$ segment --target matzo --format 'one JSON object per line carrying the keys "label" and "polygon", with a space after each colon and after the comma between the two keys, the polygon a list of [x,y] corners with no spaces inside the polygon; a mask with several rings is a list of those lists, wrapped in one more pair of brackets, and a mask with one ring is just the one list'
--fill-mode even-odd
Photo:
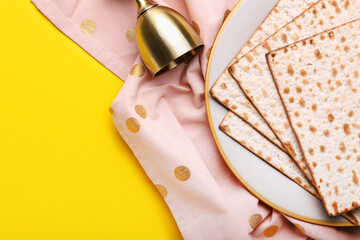
{"label": "matzo", "polygon": [[225,133],[243,146],[279,171],[311,193],[317,195],[316,190],[289,156],[265,138],[259,133],[233,113],[232,112],[228,112],[219,127]]}
{"label": "matzo", "polygon": [[[211,88],[210,92],[212,96],[229,109],[234,112],[253,127],[260,131],[266,137],[275,144],[284,150],[282,145],[259,113],[255,110],[251,103],[242,92],[239,87],[228,72],[227,68],[225,70]],[[314,4],[314,0],[280,0],[268,15],[246,44],[243,47],[230,64],[254,47],[259,44],[277,30],[303,11],[307,9],[310,5]]]}
{"label": "matzo", "polygon": [[[218,94],[214,95],[215,98],[229,109],[230,109],[239,116],[245,121],[264,135],[268,139],[284,151],[285,151],[282,145],[263,118],[261,116],[246,97],[241,98],[242,91],[238,91],[230,90],[233,89],[239,89],[239,87],[235,81],[230,77],[229,73],[226,73],[221,76],[226,78],[220,86],[215,88]],[[229,99],[237,99],[237,102],[240,102],[242,104],[233,104],[232,106],[232,101]],[[230,92],[230,95],[224,92]],[[227,80],[231,79],[231,81]]]}
{"label": "matzo", "polygon": [[[287,117],[266,62],[265,54],[272,49],[276,49],[284,46],[290,43],[310,36],[346,22],[360,17],[360,0],[323,0],[315,4],[281,29],[250,52],[233,64],[229,70],[242,89],[265,119],[301,169],[302,169],[307,177],[311,180],[311,175],[303,158],[303,155],[295,136],[291,128]],[[267,92],[266,96],[262,93],[264,88]],[[294,70],[290,68],[285,70],[291,72]]]}
{"label": "matzo", "polygon": [[[326,210],[330,216],[335,216],[341,213],[351,210],[360,206],[360,110],[360,80],[359,76],[360,56],[360,19],[341,26],[301,41],[270,53],[267,57],[277,88],[287,112],[293,128],[304,154],[305,159],[311,171],[317,189],[323,200]],[[292,68],[291,72],[286,70]]]}
{"label": "matzo", "polygon": [[241,57],[255,47],[274,33],[283,26],[308,8],[319,0],[280,0],[264,20],[257,30],[256,30],[252,36],[236,56],[237,59]]}
{"label": "matzo", "polygon": [[[253,129],[236,115],[230,112],[228,112],[220,125],[220,129],[229,136],[236,141],[268,163],[309,192],[315,196],[319,197],[318,193],[293,161],[278,148]],[[356,225],[360,225],[360,209],[356,209],[347,213],[343,214],[343,216]]]}

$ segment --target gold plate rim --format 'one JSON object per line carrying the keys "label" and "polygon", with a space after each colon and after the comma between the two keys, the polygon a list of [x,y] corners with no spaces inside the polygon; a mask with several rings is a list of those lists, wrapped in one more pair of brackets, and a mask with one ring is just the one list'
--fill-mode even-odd
{"label": "gold plate rim", "polygon": [[211,131],[212,135],[218,149],[227,165],[236,177],[244,186],[247,190],[260,200],[269,206],[278,211],[290,217],[310,223],[327,226],[338,227],[350,227],[355,225],[348,221],[340,222],[332,222],[324,220],[315,219],[298,214],[288,210],[276,204],[270,200],[265,197],[254,189],[250,184],[246,182],[244,178],[238,173],[225,153],[216,134],[214,125],[211,117],[211,113],[209,99],[210,99],[209,86],[209,79],[211,64],[213,59],[214,51],[224,30],[228,23],[235,13],[245,0],[240,0],[234,7],[230,12],[222,24],[216,36],[213,44],[211,48],[207,65],[206,69],[205,80],[205,100],[207,117],[208,121]]}

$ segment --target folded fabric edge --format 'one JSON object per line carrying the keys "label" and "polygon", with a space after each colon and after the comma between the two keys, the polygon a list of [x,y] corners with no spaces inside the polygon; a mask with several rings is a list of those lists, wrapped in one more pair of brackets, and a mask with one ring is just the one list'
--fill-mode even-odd
{"label": "folded fabric edge", "polygon": [[120,62],[118,57],[115,53],[104,46],[94,39],[89,38],[80,31],[79,30],[80,27],[73,23],[71,19],[64,14],[56,5],[49,1],[45,0],[30,0],[36,7],[57,29],[63,33],[73,41],[77,44],[89,54],[97,61],[110,71],[121,79],[121,80],[126,78],[130,69],[126,69]]}

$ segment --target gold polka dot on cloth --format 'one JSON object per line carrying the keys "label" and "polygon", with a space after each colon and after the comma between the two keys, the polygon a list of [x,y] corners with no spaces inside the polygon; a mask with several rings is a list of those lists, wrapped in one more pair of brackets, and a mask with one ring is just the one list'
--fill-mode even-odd
{"label": "gold polka dot on cloth", "polygon": [[97,26],[95,21],[91,19],[87,19],[85,20],[81,23],[80,28],[83,33],[87,35],[89,35],[93,34],[96,30]]}
{"label": "gold polka dot on cloth", "polygon": [[229,14],[230,14],[230,10],[228,9],[227,9],[224,14],[223,21],[224,22]]}
{"label": "gold polka dot on cloth", "polygon": [[186,181],[190,178],[191,174],[190,169],[188,167],[184,166],[180,166],[176,168],[175,167],[174,173],[175,177],[180,181]]}
{"label": "gold polka dot on cloth", "polygon": [[274,225],[272,226],[271,226],[264,230],[263,235],[266,237],[272,237],[276,234],[278,230],[278,226]]}
{"label": "gold polka dot on cloth", "polygon": [[126,35],[127,40],[131,43],[136,43],[136,35],[135,28],[131,28],[127,30]]}
{"label": "gold polka dot on cloth", "polygon": [[305,230],[304,227],[300,226],[302,225],[296,224],[295,225],[301,232],[305,234]]}
{"label": "gold polka dot on cloth", "polygon": [[192,25],[195,31],[200,35],[200,29],[198,25],[195,21],[192,21]]}
{"label": "gold polka dot on cloth", "polygon": [[130,72],[130,75],[136,77],[140,77],[144,76],[145,72],[145,69],[143,65],[139,64],[135,64],[132,68]]}
{"label": "gold polka dot on cloth", "polygon": [[133,133],[137,133],[140,129],[140,122],[135,118],[128,118],[126,121],[126,125],[129,130]]}
{"label": "gold polka dot on cloth", "polygon": [[163,185],[157,184],[155,185],[158,190],[164,199],[165,197],[166,199],[167,194],[168,194],[167,190]]}
{"label": "gold polka dot on cloth", "polygon": [[259,224],[262,222],[263,218],[260,214],[253,214],[249,219],[249,224],[252,229],[256,228],[258,225]]}
{"label": "gold polka dot on cloth", "polygon": [[136,105],[135,108],[135,112],[141,117],[145,119],[147,116],[147,112],[146,108],[142,105]]}

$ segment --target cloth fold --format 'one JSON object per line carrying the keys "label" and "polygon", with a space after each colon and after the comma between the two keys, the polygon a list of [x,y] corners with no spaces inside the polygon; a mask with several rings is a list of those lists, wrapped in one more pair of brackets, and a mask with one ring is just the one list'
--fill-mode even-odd
{"label": "cloth fold", "polygon": [[224,19],[238,1],[228,0],[223,1],[207,0],[190,1],[168,0],[157,1],[159,4],[173,8],[185,16],[199,32],[205,43],[205,49],[188,64],[184,64],[171,71],[153,79],[145,68],[135,45],[134,30],[136,19],[135,5],[131,1],[107,0],[32,0],[37,7],[55,26],[116,75],[126,81],[111,107],[114,122],[123,139],[127,142],[149,177],[164,198],[172,213],[182,234],[185,239],[266,239],[270,237],[277,239],[356,239],[360,234],[359,228],[333,228],[309,224],[286,216],[268,207],[248,192],[232,174],[221,157],[214,142],[207,120],[204,97],[204,78],[207,61],[207,54]]}

